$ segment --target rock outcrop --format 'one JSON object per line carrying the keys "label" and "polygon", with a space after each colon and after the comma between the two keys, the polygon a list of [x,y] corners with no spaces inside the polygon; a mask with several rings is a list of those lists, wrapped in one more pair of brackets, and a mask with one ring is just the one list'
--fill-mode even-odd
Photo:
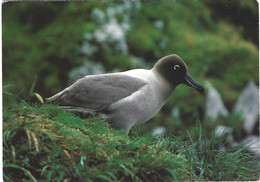
{"label": "rock outcrop", "polygon": [[247,134],[252,134],[253,131],[258,121],[259,115],[259,89],[257,85],[253,82],[252,81],[248,83],[248,84],[243,90],[237,102],[234,107],[233,112],[233,113],[237,113],[241,114],[241,115],[245,121],[244,125],[243,127]]}
{"label": "rock outcrop", "polygon": [[209,81],[208,83],[207,81],[206,85],[208,89],[208,91],[206,99],[206,117],[208,117],[212,119],[213,121],[217,119],[219,115],[227,116],[229,113],[224,104],[221,98],[219,93],[218,92]]}

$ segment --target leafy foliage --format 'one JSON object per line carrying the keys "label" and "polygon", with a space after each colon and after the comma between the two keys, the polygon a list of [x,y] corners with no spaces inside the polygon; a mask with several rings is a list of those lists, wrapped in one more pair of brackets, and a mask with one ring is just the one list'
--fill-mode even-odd
{"label": "leafy foliage", "polygon": [[[125,70],[135,68],[151,68],[155,61],[163,56],[174,53],[180,55],[186,62],[193,77],[200,82],[208,79],[217,88],[230,111],[241,90],[250,79],[258,83],[258,31],[254,30],[258,9],[254,0],[230,1],[222,0],[217,2],[209,1],[140,2],[136,1],[112,2],[108,1],[96,2],[8,2],[3,4],[2,40],[3,64],[3,101],[4,105],[3,120],[3,152],[4,180],[9,181],[33,181],[37,180],[52,181],[157,181],[190,180],[259,180],[254,157],[244,152],[244,146],[231,147],[226,152],[218,149],[225,143],[224,139],[209,135],[219,123],[234,127],[234,134],[238,139],[241,135],[243,122],[236,116],[224,117],[213,123],[206,119],[202,120],[203,129],[198,131],[192,128],[188,137],[183,134],[179,136],[152,137],[150,133],[152,126],[163,125],[167,127],[167,132],[176,135],[195,124],[195,118],[204,116],[205,98],[190,88],[180,85],[163,108],[149,124],[145,124],[131,131],[131,138],[124,135],[122,131],[111,130],[107,122],[99,118],[83,120],[52,105],[30,105],[20,99],[29,100],[35,102],[43,100],[41,96],[47,97],[66,87],[72,70],[85,64],[89,61],[102,63],[108,72]],[[174,105],[182,115],[177,119],[172,114]],[[121,28],[119,32],[108,28],[109,23]],[[243,16],[238,22],[237,12]],[[236,12],[234,16],[230,16],[230,12]],[[18,100],[21,104],[13,105]]]}
{"label": "leafy foliage", "polygon": [[[203,84],[204,80],[210,81],[219,92],[230,112],[243,87],[251,80],[258,82],[258,49],[254,42],[259,38],[254,34],[255,30],[248,25],[246,20],[241,18],[241,23],[234,23],[237,13],[233,16],[225,16],[225,12],[247,12],[249,13],[240,13],[254,25],[257,18],[257,10],[254,0],[232,1],[220,0],[217,9],[215,3],[210,1],[138,2],[140,1],[108,2],[11,2],[3,3],[3,85],[14,85],[5,89],[4,99],[4,106],[10,105],[16,101],[17,97],[34,102],[41,100],[39,96],[48,97],[68,86],[69,75],[74,68],[84,66],[89,61],[101,63],[105,68],[106,72],[119,71],[135,68],[150,68],[160,58],[166,55],[174,53],[182,57],[189,67],[189,71],[195,79]],[[179,86],[163,108],[154,118],[151,122],[165,126],[172,134],[176,134],[179,130],[183,131],[193,125],[197,116],[202,120],[205,112],[205,96],[201,95],[192,89],[185,86]],[[174,107],[179,108],[181,115],[179,121],[171,115]],[[223,14],[218,10],[227,5],[228,8],[223,8]],[[110,29],[111,24],[120,29]],[[33,93],[29,91],[32,85],[34,86]],[[18,96],[13,98],[10,93]]]}

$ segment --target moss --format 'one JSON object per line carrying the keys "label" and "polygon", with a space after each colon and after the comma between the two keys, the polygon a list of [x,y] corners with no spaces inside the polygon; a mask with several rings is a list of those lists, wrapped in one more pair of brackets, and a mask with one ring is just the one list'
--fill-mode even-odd
{"label": "moss", "polygon": [[[104,47],[94,40],[90,41],[83,38],[86,33],[92,33],[101,26],[93,18],[91,14],[97,8],[106,14],[109,8],[113,8],[124,3],[108,2],[71,2],[55,3],[47,2],[43,3],[17,2],[3,4],[3,85],[13,84],[13,87],[5,88],[6,92],[10,92],[25,100],[31,100],[28,93],[35,77],[39,75],[35,87],[35,91],[44,97],[48,97],[68,86],[68,76],[70,71],[84,63],[85,59],[102,63],[107,71],[123,71],[133,68],[132,57],[141,58],[145,64],[142,68],[149,68],[160,58],[166,55],[175,53],[182,57],[187,64],[190,73],[195,79],[203,84],[203,80],[209,80],[220,93],[226,106],[231,110],[244,86],[251,80],[258,83],[259,79],[258,60],[258,50],[257,45],[244,38],[243,31],[250,32],[254,30],[247,24],[238,24],[234,23],[237,13],[232,16],[226,16],[215,9],[216,3],[209,1],[166,1],[162,2],[140,2],[139,9],[131,8],[128,25],[130,27],[126,34],[127,52],[123,53],[114,49],[114,45]],[[194,120],[198,114],[202,117],[205,111],[205,95],[198,95],[194,89],[183,86],[179,86],[164,107],[157,123],[163,123],[167,127],[172,126],[173,119],[169,114],[173,107],[180,107],[183,123],[188,123],[187,128],[192,126],[190,120]],[[229,13],[238,11],[249,12],[238,14],[252,19],[252,26],[257,8],[253,8],[255,1],[233,1],[219,1],[217,8],[227,9]],[[92,56],[83,54],[79,48],[86,42],[96,47],[98,51]],[[4,105],[11,105],[17,99],[4,93]],[[49,18],[42,26],[37,24],[36,18]],[[37,14],[37,10],[48,17],[36,16],[31,21],[30,16]],[[124,12],[115,16],[119,21],[123,21],[122,17],[129,12]],[[162,22],[162,28],[156,28],[155,23]],[[176,128],[186,131],[185,124]],[[47,16],[46,12],[51,12],[51,16]],[[24,15],[24,20],[18,15]],[[258,40],[256,35],[253,40]],[[134,5],[135,1],[129,4]]]}
{"label": "moss", "polygon": [[5,181],[24,181],[28,180],[57,181],[150,181],[210,180],[257,180],[259,175],[257,171],[254,157],[242,152],[244,148],[243,146],[232,148],[226,152],[217,150],[223,143],[223,139],[216,139],[210,135],[205,135],[195,129],[195,135],[189,138],[183,135],[177,136],[151,136],[150,133],[141,135],[133,131],[131,137],[126,136],[123,131],[117,131],[112,129],[106,121],[97,117],[89,118],[85,120],[79,118],[68,112],[61,110],[56,106],[52,105],[46,105],[42,106],[23,103],[4,110],[3,115],[3,172]]}

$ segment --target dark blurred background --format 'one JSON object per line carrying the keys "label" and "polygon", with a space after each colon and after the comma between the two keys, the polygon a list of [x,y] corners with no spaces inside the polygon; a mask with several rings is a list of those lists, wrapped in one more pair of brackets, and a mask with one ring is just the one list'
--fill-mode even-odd
{"label": "dark blurred background", "polygon": [[[151,2],[131,1],[114,2],[110,1],[94,2],[8,2],[3,4],[2,36],[3,66],[3,101],[4,107],[8,107],[17,102],[17,97],[30,102],[38,102],[36,98],[29,93],[35,79],[36,81],[32,91],[39,93],[44,99],[60,91],[73,81],[84,75],[120,71],[137,68],[151,68],[156,61],[166,55],[175,53],[182,57],[186,63],[192,76],[200,83],[216,90],[228,114],[222,113],[214,122],[206,113],[208,109],[207,101],[209,94],[201,95],[193,89],[184,85],[178,87],[167,103],[151,122],[155,126],[164,126],[168,132],[175,134],[195,125],[196,117],[200,119],[202,124],[210,130],[218,125],[233,126],[238,127],[235,136],[239,138],[245,132],[242,126],[245,121],[232,113],[242,91],[250,81],[258,87],[259,78],[258,55],[258,5],[256,0],[178,1]],[[10,93],[17,95],[12,97]],[[147,124],[143,128],[149,128]]]}

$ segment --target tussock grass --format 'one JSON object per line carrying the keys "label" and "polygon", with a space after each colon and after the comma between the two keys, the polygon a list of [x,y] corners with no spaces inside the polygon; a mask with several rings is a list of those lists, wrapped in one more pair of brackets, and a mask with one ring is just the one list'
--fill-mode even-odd
{"label": "tussock grass", "polygon": [[256,168],[257,160],[251,155],[244,152],[245,147],[241,146],[234,147],[224,151],[219,150],[223,142],[223,139],[216,139],[213,135],[206,138],[198,126],[198,131],[196,136],[162,136],[164,137],[152,136],[151,133],[140,135],[134,134],[130,137],[126,136],[123,131],[119,131],[113,130],[105,120],[95,117],[83,120],[70,113],[64,111],[53,105],[43,105],[45,106],[31,105],[24,102],[9,108],[4,109],[3,116],[3,167],[5,181],[115,181],[170,181],[193,180],[257,180],[259,174]]}

